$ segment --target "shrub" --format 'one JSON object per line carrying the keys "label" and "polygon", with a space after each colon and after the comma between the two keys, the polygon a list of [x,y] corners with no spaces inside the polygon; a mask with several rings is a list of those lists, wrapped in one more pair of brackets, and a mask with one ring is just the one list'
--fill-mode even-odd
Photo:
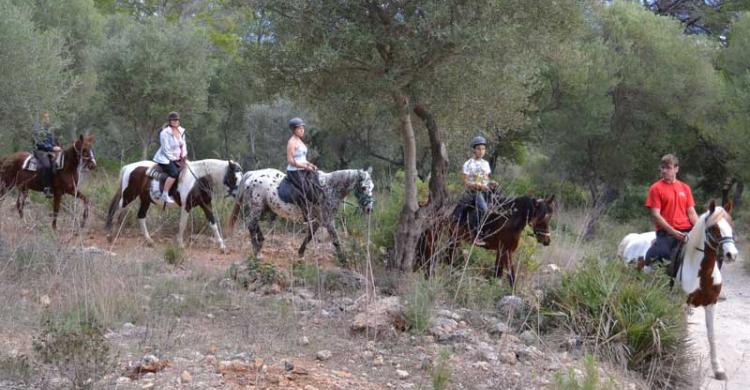
{"label": "shrub", "polygon": [[171,245],[167,245],[164,251],[164,259],[166,263],[171,265],[178,266],[182,265],[185,260],[185,254],[183,249],[175,245],[169,244]]}
{"label": "shrub", "polygon": [[584,360],[585,364],[585,372],[579,383],[579,379],[574,369],[572,368],[568,370],[567,375],[557,372],[555,375],[556,388],[562,390],[613,390],[616,388],[614,383],[611,379],[605,383],[602,383],[599,374],[594,356],[587,354]]}
{"label": "shrub", "polygon": [[266,264],[251,256],[245,262],[232,264],[227,271],[228,276],[244,288],[254,288],[276,284],[283,286],[288,284],[286,278],[283,273],[279,272],[272,264]]}
{"label": "shrub", "polygon": [[451,379],[451,371],[449,363],[450,355],[449,350],[441,350],[437,363],[433,367],[431,371],[432,384],[434,390],[440,390],[447,389]]}
{"label": "shrub", "polygon": [[40,333],[32,340],[33,350],[44,364],[53,364],[65,377],[69,379],[75,388],[93,388],[95,382],[114,369],[115,365],[115,358],[111,355],[109,345],[104,336],[104,328],[92,313],[84,308],[80,307],[61,318],[54,319],[49,315],[45,316]]}
{"label": "shrub", "polygon": [[670,291],[668,278],[663,272],[641,273],[629,269],[619,261],[602,262],[589,257],[577,270],[564,275],[561,286],[551,293],[544,304],[550,310],[557,313],[562,325],[581,337],[597,352],[619,363],[625,361],[630,368],[653,377],[660,387],[679,386],[685,378],[675,377],[676,373],[688,373],[689,355],[686,343],[686,323],[681,306],[682,300],[674,297]]}
{"label": "shrub", "polygon": [[412,287],[407,296],[407,301],[405,307],[405,314],[408,326],[414,333],[423,333],[429,328],[434,310],[435,300],[435,291],[429,280],[418,280]]}

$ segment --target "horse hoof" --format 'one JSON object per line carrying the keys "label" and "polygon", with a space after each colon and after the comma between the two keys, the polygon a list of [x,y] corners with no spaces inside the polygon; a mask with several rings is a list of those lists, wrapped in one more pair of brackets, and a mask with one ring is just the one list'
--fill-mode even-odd
{"label": "horse hoof", "polygon": [[108,234],[107,233],[106,238],[109,243],[112,243],[114,239],[114,238],[112,234]]}
{"label": "horse hoof", "polygon": [[220,251],[222,254],[226,254],[228,253],[228,249],[226,247],[222,247],[221,246]]}
{"label": "horse hoof", "polygon": [[715,372],[715,379],[718,380],[726,381],[728,379],[726,373],[723,371],[719,371],[721,372]]}
{"label": "horse hoof", "polygon": [[150,240],[147,240],[146,243],[147,246],[153,248],[155,245],[154,241]]}

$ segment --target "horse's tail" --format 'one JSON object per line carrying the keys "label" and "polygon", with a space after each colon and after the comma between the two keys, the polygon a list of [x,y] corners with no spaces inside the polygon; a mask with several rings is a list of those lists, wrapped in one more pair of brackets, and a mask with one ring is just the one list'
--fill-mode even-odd
{"label": "horse's tail", "polygon": [[121,202],[125,184],[123,180],[125,173],[125,168],[122,168],[120,172],[118,183],[118,187],[113,198],[110,203],[107,215],[105,226],[105,230],[109,233],[112,227],[113,223],[114,216],[121,206]]}
{"label": "horse's tail", "polygon": [[246,192],[246,188],[242,183],[235,198],[235,202],[233,208],[228,224],[228,234],[233,234],[234,226],[242,208],[244,196]]}

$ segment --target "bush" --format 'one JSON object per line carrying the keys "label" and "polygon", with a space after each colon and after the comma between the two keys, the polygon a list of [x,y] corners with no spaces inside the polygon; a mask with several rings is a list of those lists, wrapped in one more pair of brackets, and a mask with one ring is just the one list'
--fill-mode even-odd
{"label": "bush", "polygon": [[434,310],[435,300],[435,293],[434,288],[428,280],[418,280],[412,287],[406,296],[407,300],[405,307],[405,314],[408,326],[414,333],[423,333],[429,328]]}
{"label": "bush", "polygon": [[75,388],[93,388],[96,381],[115,368],[115,358],[111,355],[109,345],[104,336],[104,328],[90,311],[83,308],[78,308],[62,318],[55,319],[48,315],[43,321],[41,333],[32,340],[33,349],[43,363],[54,365],[65,377],[69,379]]}
{"label": "bush", "polygon": [[559,372],[555,374],[556,388],[562,390],[613,390],[616,388],[614,383],[611,379],[606,383],[601,383],[595,359],[593,355],[587,355],[584,360],[585,362],[585,372],[580,383],[578,377],[574,369],[569,369],[566,376]]}
{"label": "bush", "polygon": [[364,278],[360,275],[352,271],[341,269],[328,270],[309,264],[300,262],[293,265],[293,273],[295,277],[303,281],[306,286],[312,289],[320,291],[328,291],[351,292],[357,291],[361,289],[364,283]]}
{"label": "bush", "polygon": [[178,266],[182,265],[185,260],[185,254],[183,249],[175,245],[169,244],[171,245],[167,245],[164,251],[164,259],[166,263],[171,265]]}
{"label": "bush", "polygon": [[227,271],[227,275],[238,283],[241,287],[253,289],[264,286],[270,286],[274,284],[278,284],[283,287],[288,284],[286,278],[283,273],[279,272],[272,264],[267,264],[263,263],[251,255],[245,262],[241,263],[232,264]]}
{"label": "bush", "polygon": [[563,276],[561,286],[551,293],[544,304],[547,309],[556,313],[563,326],[579,336],[597,352],[619,363],[626,362],[628,367],[654,378],[660,387],[681,386],[685,378],[675,377],[676,373],[685,374],[689,372],[690,357],[686,343],[686,322],[681,305],[683,300],[675,298],[670,291],[668,278],[663,272],[641,273],[629,269],[619,261],[602,262],[590,257],[576,270]]}
{"label": "bush", "polygon": [[437,362],[434,366],[431,371],[431,375],[433,387],[434,390],[442,390],[447,389],[450,383],[451,379],[451,371],[449,363],[450,356],[450,352],[447,350],[441,350]]}

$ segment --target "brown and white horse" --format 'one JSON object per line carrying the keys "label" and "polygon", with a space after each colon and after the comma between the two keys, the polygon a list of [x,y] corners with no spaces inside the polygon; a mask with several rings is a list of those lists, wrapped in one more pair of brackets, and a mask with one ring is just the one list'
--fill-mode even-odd
{"label": "brown and white horse", "polygon": [[[187,162],[185,167],[180,174],[178,182],[173,188],[171,192],[176,203],[175,207],[180,207],[181,211],[178,234],[176,239],[179,246],[184,247],[183,237],[190,210],[195,207],[199,207],[203,210],[216,239],[222,252],[226,252],[226,247],[218,228],[218,224],[213,212],[211,204],[213,189],[218,188],[223,185],[227,187],[229,195],[235,196],[243,172],[239,164],[230,160],[205,159]],[[105,226],[107,237],[111,242],[114,238],[112,231],[114,217],[119,214],[117,219],[121,220],[123,216],[122,211],[137,198],[141,201],[138,213],[138,220],[143,234],[149,246],[154,244],[146,225],[146,214],[152,202],[163,207],[162,201],[158,197],[159,193],[155,193],[152,189],[152,178],[147,175],[147,170],[157,164],[152,161],[142,161],[122,166],[120,173],[120,186],[110,204]]]}
{"label": "brown and white horse", "polygon": [[716,347],[714,327],[715,306],[718,301],[722,285],[722,278],[718,260],[721,252],[725,261],[735,261],[738,256],[738,251],[735,245],[731,220],[731,204],[726,204],[724,208],[715,206],[715,202],[711,201],[708,211],[700,216],[693,228],[688,235],[688,240],[685,245],[684,256],[676,277],[686,294],[688,294],[687,303],[695,307],[702,306],[705,311],[705,319],[709,345],[711,363],[716,379],[725,380],[726,374],[718,359]]}
{"label": "brown and white horse", "polygon": [[[96,162],[93,151],[94,135],[81,136],[70,146],[62,151],[63,159],[63,167],[54,174],[52,183],[53,209],[52,228],[56,229],[57,216],[60,209],[62,194],[69,194],[81,200],[84,204],[84,211],[80,226],[84,226],[88,216],[90,202],[86,196],[80,192],[79,183],[81,168],[92,170],[96,168]],[[18,189],[16,207],[21,218],[23,218],[23,210],[28,194],[28,190],[43,191],[43,185],[38,171],[31,171],[23,169],[24,161],[30,156],[29,152],[22,151],[0,158],[0,196],[4,195],[7,191],[14,187]]]}

